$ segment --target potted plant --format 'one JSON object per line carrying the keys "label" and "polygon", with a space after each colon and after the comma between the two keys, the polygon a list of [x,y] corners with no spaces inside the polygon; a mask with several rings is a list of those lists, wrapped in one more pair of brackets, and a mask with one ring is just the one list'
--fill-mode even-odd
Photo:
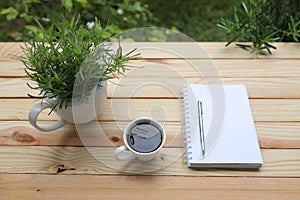
{"label": "potted plant", "polygon": [[[63,126],[66,122],[77,123],[85,123],[90,121],[97,117],[103,108],[106,97],[106,85],[107,80],[123,75],[128,68],[126,62],[138,56],[138,54],[132,55],[135,49],[125,55],[122,54],[122,49],[119,44],[118,50],[114,51],[109,44],[104,42],[107,39],[105,30],[97,19],[89,26],[79,25],[80,17],[72,17],[70,21],[63,17],[61,20],[52,20],[52,25],[46,29],[38,22],[40,29],[35,35],[35,39],[26,44],[23,48],[25,56],[22,60],[25,66],[25,71],[34,84],[27,84],[29,88],[40,91],[39,96],[28,95],[33,98],[39,98],[47,100],[34,106],[29,113],[29,120],[32,125],[38,129],[44,131],[51,131]],[[42,127],[36,123],[39,113],[46,108],[49,108],[62,118],[54,124]],[[75,107],[78,112],[82,112],[82,116],[74,121],[73,111]]]}

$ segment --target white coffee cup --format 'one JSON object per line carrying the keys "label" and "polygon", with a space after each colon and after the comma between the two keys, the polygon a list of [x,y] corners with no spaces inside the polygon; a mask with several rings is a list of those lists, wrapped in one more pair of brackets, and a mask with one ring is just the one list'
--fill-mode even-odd
{"label": "white coffee cup", "polygon": [[[166,134],[164,129],[161,124],[154,120],[150,118],[146,118],[144,117],[135,120],[128,125],[125,130],[123,134],[124,145],[117,148],[114,152],[116,159],[123,161],[127,160],[131,160],[135,158],[136,158],[142,161],[149,161],[156,157],[159,153],[160,150],[163,146],[166,140]],[[159,130],[159,134],[161,135],[161,141],[157,148],[155,150],[148,152],[140,152],[132,148],[130,144],[129,145],[128,140],[127,138],[132,129],[138,125],[142,125],[144,124],[148,124],[153,126],[154,127]],[[120,155],[121,153],[126,151],[130,153],[126,155]]]}

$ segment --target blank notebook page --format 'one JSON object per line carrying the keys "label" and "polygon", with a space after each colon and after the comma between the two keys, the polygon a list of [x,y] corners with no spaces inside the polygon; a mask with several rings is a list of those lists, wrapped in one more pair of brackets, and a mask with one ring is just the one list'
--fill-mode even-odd
{"label": "blank notebook page", "polygon": [[[189,143],[187,143],[188,153],[188,167],[212,167],[247,168],[259,168],[263,163],[257,137],[252,115],[247,93],[246,89],[244,85],[224,85],[220,86],[196,85],[185,85],[185,92],[183,97],[187,103],[185,109],[185,120],[189,127],[186,131]],[[201,152],[200,135],[197,107],[197,100],[202,101],[205,144],[206,153],[204,158]]]}

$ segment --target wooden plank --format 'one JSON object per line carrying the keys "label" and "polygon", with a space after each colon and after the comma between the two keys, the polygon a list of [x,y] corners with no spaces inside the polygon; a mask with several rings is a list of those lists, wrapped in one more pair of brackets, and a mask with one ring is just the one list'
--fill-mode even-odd
{"label": "wooden plank", "polygon": [[175,199],[186,199],[188,194],[188,199],[199,199],[200,196],[204,199],[244,199],[246,200],[259,199],[271,200],[276,199],[280,200],[284,199],[298,200],[300,196],[300,178],[256,178],[242,177],[238,178],[226,177],[187,177],[165,176],[156,177],[150,176],[92,176],[88,175],[84,176],[76,175],[71,176],[65,175],[54,176],[52,175],[38,175],[26,174],[22,175],[8,174],[1,174],[0,188],[3,188],[1,192],[3,199],[60,199],[119,199]]}
{"label": "wooden plank", "polygon": [[[180,99],[107,99],[104,111],[103,112],[98,119],[102,121],[129,121],[144,116],[153,118],[163,122],[168,121],[180,121]],[[250,99],[253,116],[255,121],[264,121],[285,122],[292,121],[290,122],[300,121],[300,99]],[[40,102],[40,100],[30,99],[0,99],[0,120],[10,121],[19,120],[23,121],[27,120],[27,116],[29,111],[35,104]],[[49,111],[45,110],[39,117],[40,120],[55,120],[59,118],[53,113],[48,117]]]}
{"label": "wooden plank", "polygon": [[299,144],[300,138],[299,139],[300,134],[300,125],[298,122],[294,123],[290,122],[289,123],[285,123],[259,122],[255,122],[255,125],[259,139],[260,147],[263,148],[298,148],[299,150],[300,142]]}
{"label": "wooden plank", "polygon": [[[0,146],[11,146],[16,145],[33,146],[83,146],[82,142],[75,127],[69,124],[62,128],[49,133],[41,132],[32,127],[28,122],[20,121],[0,121]],[[255,122],[257,133],[259,139],[260,147],[264,149],[266,148],[287,149],[300,148],[300,122],[283,122],[274,123],[268,122]],[[122,137],[123,131],[129,122],[99,122],[101,134],[94,134],[100,130],[95,127],[89,127],[85,138],[85,146],[118,146],[123,145],[123,141]],[[166,146],[170,147],[182,147],[181,126],[180,122],[167,122],[163,124],[167,134]]]}
{"label": "wooden plank", "polygon": [[299,116],[300,108],[300,101],[298,100],[287,99],[285,100],[279,100],[261,99],[257,99],[249,102],[251,102],[252,111],[254,116],[254,120],[261,121],[285,121],[283,115],[289,116],[289,121],[299,121],[300,119],[300,114]]}
{"label": "wooden plank", "polygon": [[0,60],[0,77],[24,77],[26,74],[24,70],[24,66],[22,62],[18,60]]}
{"label": "wooden plank", "polygon": [[[27,122],[17,121],[19,122],[8,122],[2,121],[0,124],[0,145],[29,145],[27,146],[36,145],[45,145],[68,146],[119,146],[124,144],[123,139],[123,130],[125,129],[129,122],[100,122],[96,124],[90,124],[85,127],[85,132],[79,136],[77,130],[81,130],[83,129],[78,129],[73,125],[69,124],[58,130],[47,133],[39,131],[34,128]],[[173,147],[182,147],[181,126],[179,122],[169,122],[163,124],[163,125],[168,136],[166,142],[166,146]],[[49,122],[44,122],[49,125]],[[84,143],[81,141],[84,140]],[[98,125],[101,127],[100,129]]]}
{"label": "wooden plank", "polygon": [[[167,78],[157,76],[159,77],[137,78],[123,78],[114,80],[108,83],[108,97],[113,98],[120,98],[118,97],[126,98],[130,97],[147,98],[178,98],[180,95],[180,91],[184,84],[245,84],[248,90],[249,98],[300,98],[300,92],[296,92],[300,86],[300,78],[223,78],[222,80],[213,78],[209,79],[193,78]],[[33,85],[35,85],[26,78],[0,78],[0,97],[28,97],[28,93],[38,96],[39,91],[30,89],[25,83],[29,82]]]}
{"label": "wooden plank", "polygon": [[259,58],[268,59],[289,58],[298,59],[300,58],[299,53],[300,49],[299,47],[299,43],[273,43],[277,48],[277,50],[272,51],[272,55],[260,55],[252,54],[234,45],[237,43],[233,43],[229,47],[225,47],[226,43],[222,42],[201,42],[197,43],[189,42],[157,42],[155,43],[139,42],[127,43],[121,43],[122,46],[125,52],[135,48],[137,48],[137,52],[141,52],[142,58],[200,58],[226,59],[236,59],[234,58],[253,59]]}
{"label": "wooden plank", "polygon": [[[296,78],[300,76],[299,63],[298,59],[252,59],[250,60],[240,59],[186,59],[188,60],[181,59],[139,59],[128,62],[128,65],[134,66],[135,68],[129,70],[126,74],[128,78],[135,77],[151,77],[155,76],[172,77],[196,77],[203,76],[207,77],[211,76],[230,77],[235,77],[239,78],[248,77],[292,77]],[[23,77],[26,75],[24,71],[24,65],[19,60],[10,60],[2,61],[0,59],[0,77],[17,77],[15,76]]]}
{"label": "wooden plank", "polygon": [[[106,121],[130,121],[137,118],[144,116],[149,117],[162,121],[179,121],[180,117],[180,112],[179,99],[155,99],[151,100],[137,99],[107,99],[105,107],[103,113],[99,116],[99,120]],[[0,99],[0,120],[20,120],[24,121],[27,120],[27,116],[29,111],[35,104],[40,102],[40,100],[32,99]],[[58,119],[57,115],[53,112],[49,117],[50,108],[42,113],[38,119],[45,120],[54,120]]]}
{"label": "wooden plank", "polygon": [[0,86],[1,84],[0,93],[0,97],[28,97],[28,93],[32,94],[33,95],[38,95],[39,93],[39,91],[30,89],[27,85],[27,83],[31,83],[33,86],[33,82],[31,80],[30,82],[28,78],[0,78]]}
{"label": "wooden plank", "polygon": [[114,80],[115,84],[108,84],[108,96],[112,98],[116,98],[121,97],[126,98],[130,97],[149,98],[153,97],[168,98],[176,98],[180,97],[180,92],[184,84],[244,84],[246,85],[249,98],[300,98],[300,92],[297,92],[300,85],[300,78],[224,78],[220,79],[212,78],[203,79],[198,77],[196,78],[162,78],[158,77],[146,78],[122,78],[118,80]]}
{"label": "wooden plank", "polygon": [[163,148],[158,157],[146,165],[142,162],[125,161],[121,162],[115,159],[113,155],[115,148],[91,147],[61,147],[53,146],[49,147],[45,146],[2,146],[0,149],[0,158],[2,162],[0,164],[0,173],[21,173],[54,174],[119,174],[121,173],[128,174],[128,172],[135,173],[141,172],[142,173],[150,172],[149,175],[179,175],[183,176],[187,175],[192,176],[242,176],[265,177],[300,177],[300,149],[286,150],[263,149],[262,152],[264,162],[264,166],[259,171],[235,170],[222,170],[218,169],[204,170],[199,170],[189,169],[183,162],[181,157],[182,153],[182,148]]}
{"label": "wooden plank", "polygon": [[299,77],[300,73],[299,67],[299,63],[297,59],[253,59],[249,60],[241,59],[166,59],[140,59],[131,61],[127,64],[136,67],[127,72],[127,77],[151,77],[155,76],[172,77],[197,77],[201,76],[206,77],[235,77],[239,78],[248,77]]}
{"label": "wooden plank", "polygon": [[[123,167],[127,165],[113,159],[112,154],[113,148],[104,148],[92,147],[90,152],[102,156],[111,163],[111,168],[93,158],[87,150],[83,147],[31,146],[32,145],[59,145],[82,146],[78,136],[72,124],[51,133],[41,133],[32,128],[26,120],[28,111],[36,101],[29,99],[0,99],[0,119],[5,120],[0,122],[0,145],[10,145],[0,147],[0,185],[0,199],[63,199],[68,198],[103,199],[133,199],[137,198],[180,199],[186,198],[187,190],[190,198],[199,199],[200,195],[208,199],[237,199],[243,197],[243,199],[299,199],[300,176],[299,119],[300,103],[299,99],[252,99],[251,103],[261,148],[291,148],[289,149],[262,149],[265,166],[259,171],[219,170],[192,170],[185,167],[180,159],[174,160],[181,149],[177,148],[167,148],[164,154],[154,161],[155,166],[162,167],[161,161],[176,161],[168,167],[148,174],[165,176],[123,176],[128,174],[115,171],[113,166]],[[246,83],[251,98],[299,98],[298,88],[300,75],[298,70],[299,44],[278,44],[279,49],[271,56],[260,56],[256,60],[254,55],[233,46],[228,48],[220,47],[226,43],[201,43],[208,55],[213,57],[218,70],[226,83]],[[99,135],[88,134],[89,140],[93,146],[99,146],[97,138],[102,146],[113,146],[122,144],[121,138],[122,130],[129,121],[144,114],[162,120],[167,119],[166,128],[171,131],[170,138],[173,143],[168,147],[176,147],[179,143],[179,138],[172,139],[173,131],[179,128],[179,106],[176,99],[153,99],[149,100],[137,99],[110,99],[100,121],[104,133],[110,138],[106,144]],[[165,44],[157,46],[162,50],[158,51],[147,44],[140,44],[140,48],[146,48],[142,56],[150,59],[133,61],[145,66],[140,72],[135,70],[128,74],[129,89],[136,89],[137,84],[148,80],[140,78],[156,76],[160,78],[169,77],[175,80],[182,77],[186,78],[193,83],[199,81],[198,73],[183,60],[173,58],[188,57],[195,59],[200,57],[198,64],[203,65],[209,60],[204,53],[200,53],[192,48],[190,44]],[[12,78],[24,76],[23,65],[11,55],[22,55],[15,46],[5,42],[4,48],[0,48],[0,77]],[[177,93],[172,91],[178,89],[179,83],[172,84],[171,91],[165,89],[168,82],[162,82],[162,87],[149,86],[135,91],[134,96],[128,93],[118,93],[118,97],[162,97],[173,98]],[[9,82],[0,82],[0,96],[13,98],[17,96],[24,97],[26,88],[23,80]],[[109,85],[109,95],[114,98],[113,90],[115,86]],[[118,112],[116,119],[111,109],[112,104]],[[144,164],[139,166],[128,166],[131,170],[142,166],[149,170]],[[203,74],[211,75],[208,68],[204,68]],[[7,173],[35,173],[31,175],[25,174],[4,174]],[[44,114],[42,120],[50,119]],[[43,174],[57,174],[61,176],[45,175]],[[179,48],[179,56],[174,54]],[[73,174],[85,174],[85,176],[78,176]],[[118,126],[112,121],[117,120]],[[132,48],[129,43],[126,48]],[[31,145],[29,146],[14,146],[16,145]],[[206,177],[208,176],[223,176],[221,177]],[[163,60],[157,58],[162,55]],[[172,66],[168,70],[165,66]],[[172,58],[166,61],[165,57]],[[166,49],[172,50],[167,53]],[[146,96],[145,90],[149,92]],[[108,174],[113,176],[102,176]],[[96,174],[101,176],[92,176]]]}
{"label": "wooden plank", "polygon": [[24,43],[18,42],[0,42],[0,61],[5,60],[14,60],[18,59],[22,56],[24,55],[22,49],[21,50],[21,45],[24,45]]}
{"label": "wooden plank", "polygon": [[[299,43],[273,43],[277,48],[272,55],[260,55],[252,54],[235,46],[233,43],[230,47],[225,47],[226,42],[202,42],[198,43],[194,42],[125,42],[121,44],[124,52],[128,52],[137,47],[137,52],[140,52],[142,58],[208,58],[220,59],[237,58],[249,59],[260,58],[268,59],[289,58],[298,59],[300,58],[299,53]],[[18,57],[23,55],[22,51],[20,47],[24,43],[7,43],[2,42],[0,45],[0,60],[15,59]]]}

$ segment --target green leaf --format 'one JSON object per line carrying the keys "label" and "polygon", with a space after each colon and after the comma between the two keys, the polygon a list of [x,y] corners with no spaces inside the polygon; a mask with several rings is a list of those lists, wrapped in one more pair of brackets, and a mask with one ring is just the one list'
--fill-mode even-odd
{"label": "green leaf", "polygon": [[88,0],[77,0],[75,1],[79,3],[83,6],[86,6],[88,4]]}
{"label": "green leaf", "polygon": [[242,4],[242,6],[246,13],[248,13],[248,10],[246,5],[243,1]]}
{"label": "green leaf", "polygon": [[19,12],[14,8],[12,7],[8,7],[10,8],[5,9],[0,12],[1,15],[6,15],[7,20],[9,20],[9,21],[14,19],[18,16]]}
{"label": "green leaf", "polygon": [[218,27],[227,31],[229,31],[229,30],[224,24],[223,26],[224,22],[223,24],[219,23],[217,25]]}
{"label": "green leaf", "polygon": [[111,25],[106,27],[111,31],[111,32],[115,34],[119,34],[122,33],[122,29],[120,29],[120,27],[114,24]]}
{"label": "green leaf", "polygon": [[102,37],[106,39],[107,38],[111,37],[112,35],[112,33],[106,31],[102,33]]}
{"label": "green leaf", "polygon": [[143,9],[140,2],[135,2],[132,6],[136,11],[141,12],[143,11]]}
{"label": "green leaf", "polygon": [[33,20],[33,16],[31,16],[26,13],[23,13],[19,16],[24,19],[25,19],[26,22],[31,22]]}
{"label": "green leaf", "polygon": [[62,0],[61,2],[62,6],[66,8],[68,12],[71,12],[73,5],[73,1],[71,0]]}
{"label": "green leaf", "polygon": [[176,32],[180,32],[178,28],[176,26],[172,26],[171,29],[172,31]]}
{"label": "green leaf", "polygon": [[31,25],[27,25],[24,27],[28,30],[33,32],[34,33],[38,33],[38,28],[35,26]]}

